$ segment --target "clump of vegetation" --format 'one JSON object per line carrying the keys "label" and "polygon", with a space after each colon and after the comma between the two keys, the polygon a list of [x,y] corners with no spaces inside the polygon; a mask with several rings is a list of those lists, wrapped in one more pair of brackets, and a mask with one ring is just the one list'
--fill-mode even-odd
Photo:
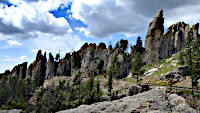
{"label": "clump of vegetation", "polygon": [[[200,78],[200,71],[199,73],[200,67],[200,40],[195,41],[193,37],[193,32],[191,31],[193,30],[189,31],[188,36],[186,40],[186,46],[185,51],[184,51],[180,53],[180,58],[179,56],[180,63],[184,64],[185,63],[188,68],[185,69],[184,74],[190,76],[192,85],[192,90],[194,87],[198,88],[198,81]],[[185,61],[183,60],[184,58],[185,60]]]}
{"label": "clump of vegetation", "polygon": [[25,111],[29,112],[30,110],[28,106],[28,101],[32,95],[32,94],[35,89],[35,82],[34,82],[29,78],[25,80],[23,79],[16,80],[18,79],[15,77],[11,77],[10,80],[6,77],[3,77],[0,82],[0,106],[1,106],[0,110],[18,109],[21,109]]}

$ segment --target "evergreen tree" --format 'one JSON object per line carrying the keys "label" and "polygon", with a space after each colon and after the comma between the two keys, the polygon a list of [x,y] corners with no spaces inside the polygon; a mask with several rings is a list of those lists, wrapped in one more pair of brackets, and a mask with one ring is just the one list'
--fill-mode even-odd
{"label": "evergreen tree", "polygon": [[94,75],[92,74],[90,74],[89,80],[87,82],[87,91],[88,99],[88,103],[93,103],[94,101]]}
{"label": "evergreen tree", "polygon": [[119,41],[118,41],[115,46],[115,47],[113,51],[114,51],[119,48],[120,48],[120,46]]}
{"label": "evergreen tree", "polygon": [[184,65],[184,61],[183,56],[184,56],[182,51],[180,51],[179,58],[178,57],[179,61],[179,64]]}
{"label": "evergreen tree", "polygon": [[101,93],[100,86],[100,82],[101,81],[97,80],[95,85],[96,87],[96,98],[95,96],[96,101],[100,101]]}
{"label": "evergreen tree", "polygon": [[136,52],[138,52],[142,53],[144,50],[143,45],[142,47],[142,42],[141,37],[138,37],[136,43]]}
{"label": "evergreen tree", "polygon": [[7,82],[8,82],[8,78],[4,76],[1,80],[0,83],[0,106],[6,103],[8,99],[9,95],[9,91],[8,90],[9,88]]}
{"label": "evergreen tree", "polygon": [[87,83],[87,87],[90,93],[91,91],[92,93],[94,86],[94,75],[92,74],[91,73],[89,79]]}
{"label": "evergreen tree", "polygon": [[199,51],[200,47],[199,40],[195,43],[193,36],[193,34],[192,29],[190,32],[189,30],[188,36],[186,40],[186,46],[185,50],[184,55],[186,61],[185,62],[188,67],[185,71],[185,74],[190,76],[192,85],[192,89],[195,88],[193,87],[198,85],[198,79],[200,78],[199,74],[200,75],[199,71],[200,69],[200,54],[199,56],[200,49]]}
{"label": "evergreen tree", "polygon": [[113,57],[111,62],[112,64],[111,63],[112,67],[111,65],[112,70],[113,71],[111,71],[113,76],[116,78],[120,77],[119,76],[119,71],[118,67],[119,69],[118,64],[118,57],[116,53],[114,56],[115,57]]}
{"label": "evergreen tree", "polygon": [[104,62],[101,58],[100,60],[97,64],[97,69],[99,70],[99,74],[102,74],[102,70],[104,65]]}
{"label": "evergreen tree", "polygon": [[143,63],[142,62],[142,58],[139,52],[137,52],[135,56],[135,57],[132,67],[132,73],[133,77],[135,74],[137,77],[137,84],[138,82],[138,76],[144,73],[143,72],[141,69],[141,67]]}
{"label": "evergreen tree", "polygon": [[108,89],[109,95],[111,95],[112,85],[112,79],[113,75],[112,71],[112,67],[110,67],[110,69],[108,71],[108,81],[107,86],[108,84]]}
{"label": "evergreen tree", "polygon": [[123,54],[127,49],[128,45],[128,40],[121,39],[120,42],[120,47],[122,51]]}
{"label": "evergreen tree", "polygon": [[79,100],[80,98],[81,93],[80,90],[81,90],[80,87],[82,79],[81,78],[81,74],[80,69],[75,76],[73,80],[73,84],[71,85],[76,86],[78,85],[79,86],[78,91],[79,89]]}
{"label": "evergreen tree", "polygon": [[57,52],[55,59],[58,60],[59,60],[60,56],[59,52],[58,54]]}

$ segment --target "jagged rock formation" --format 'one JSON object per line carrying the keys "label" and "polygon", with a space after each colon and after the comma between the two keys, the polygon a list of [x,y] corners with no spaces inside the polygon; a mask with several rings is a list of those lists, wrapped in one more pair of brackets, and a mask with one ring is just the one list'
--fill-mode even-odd
{"label": "jagged rock formation", "polygon": [[54,68],[54,58],[50,52],[49,54],[49,58],[47,64],[45,80],[50,78],[54,77],[55,73]]}
{"label": "jagged rock formation", "polygon": [[154,18],[154,20],[150,23],[148,31],[146,36],[145,45],[145,52],[147,63],[153,62],[154,61],[159,57],[160,41],[163,36],[164,31],[164,27],[163,25],[164,21],[163,14],[163,10],[159,10]]}
{"label": "jagged rock formation", "polygon": [[11,72],[8,70],[5,71],[5,73],[0,75],[1,77],[0,78],[2,78],[4,76],[8,76],[9,78],[14,76],[18,78],[16,79],[24,79],[26,75],[27,63],[28,62],[23,62],[25,63],[20,64],[16,66],[15,66]]}
{"label": "jagged rock formation", "polygon": [[71,58],[70,53],[67,53],[64,59],[61,59],[58,65],[57,71],[57,75],[62,75],[63,74],[65,76],[71,76],[71,66],[72,68],[71,62]]}
{"label": "jagged rock formation", "polygon": [[60,76],[74,76],[79,69],[82,73],[82,76],[89,76],[92,72],[96,75],[101,74],[97,67],[98,62],[103,61],[102,71],[103,70],[107,71],[111,65],[112,60],[115,55],[117,55],[117,61],[116,66],[117,64],[118,69],[116,69],[118,74],[114,75],[115,78],[123,78],[127,76],[131,69],[131,63],[134,59],[135,52],[140,52],[143,58],[144,62],[149,63],[156,61],[159,57],[164,58],[169,56],[175,53],[184,48],[186,41],[186,37],[188,36],[188,32],[191,30],[193,31],[193,36],[195,40],[199,39],[198,28],[199,30],[199,24],[193,25],[191,29],[188,25],[183,22],[179,22],[175,24],[168,28],[166,34],[164,34],[164,25],[163,10],[159,10],[152,22],[150,23],[145,42],[145,52],[143,47],[137,47],[137,45],[133,46],[132,49],[131,54],[125,57],[121,49],[119,48],[113,48],[110,44],[107,50],[105,43],[101,43],[97,46],[94,42],[94,44],[90,44],[86,43],[81,47],[79,51],[74,52],[71,54],[67,52],[66,56],[58,61],[54,61],[53,55],[49,54],[49,58],[47,63],[46,56],[46,52],[43,56],[40,49],[37,54],[36,59],[27,69],[27,63],[20,64],[14,68],[11,72],[7,70],[4,74],[0,74],[0,80],[4,76],[15,76],[20,79],[21,78],[30,78],[33,80],[37,80],[39,77],[39,84],[42,85],[45,80],[53,77],[57,75]]}
{"label": "jagged rock formation", "polygon": [[192,26],[192,28],[187,24],[186,24],[183,22],[179,22],[169,27],[165,35],[164,32],[164,26],[163,28],[164,21],[163,14],[163,10],[159,10],[154,19],[150,24],[149,27],[146,38],[145,43],[145,54],[146,62],[149,63],[156,61],[159,58],[157,57],[165,58],[172,55],[172,54],[176,53],[180,50],[183,49],[186,44],[186,39],[188,35],[188,33],[191,29],[193,32],[193,36],[195,40],[199,39],[198,28],[199,30],[199,23],[196,24]]}
{"label": "jagged rock formation", "polygon": [[[113,77],[118,78],[123,78],[126,76],[130,69],[130,58],[124,58],[122,51],[118,48],[114,50],[113,51],[111,46],[108,50],[105,44],[101,42],[97,47],[96,44],[89,44],[89,46],[86,42],[81,48],[80,50],[71,54],[67,52],[66,56],[58,61],[54,61],[54,58],[50,52],[48,61],[46,61],[46,52],[43,56],[41,50],[39,50],[36,56],[36,60],[27,67],[27,62],[24,63],[14,67],[12,71],[10,72],[9,70],[5,71],[5,73],[0,75],[0,79],[4,76],[6,76],[10,77],[15,76],[19,79],[25,79],[30,78],[35,81],[39,81],[38,85],[36,86],[41,86],[44,82],[44,81],[53,77],[57,75],[58,76],[74,76],[79,69],[82,73],[82,76],[88,76],[92,73],[96,74],[94,75],[99,75],[103,70],[107,71],[111,65],[112,60],[115,55],[117,55],[117,63],[118,71],[116,76]],[[101,61],[103,61],[102,67],[101,71],[97,69],[97,64]]]}
{"label": "jagged rock formation", "polygon": [[82,105],[77,108],[63,111],[57,112],[60,113],[83,113],[94,112],[115,113],[117,112],[122,113],[186,113],[184,112],[191,113],[196,113],[196,111],[189,106],[184,98],[175,94],[173,94],[169,96],[167,96],[164,92],[156,90],[152,90],[138,94],[134,96],[130,96],[120,99],[120,100],[101,102],[90,105]]}

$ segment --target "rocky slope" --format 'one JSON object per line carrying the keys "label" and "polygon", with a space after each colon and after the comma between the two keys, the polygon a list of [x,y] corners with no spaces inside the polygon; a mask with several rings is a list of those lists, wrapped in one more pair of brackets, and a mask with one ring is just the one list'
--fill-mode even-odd
{"label": "rocky slope", "polygon": [[145,55],[146,61],[147,63],[151,63],[157,60],[159,58],[157,57],[165,58],[172,55],[172,54],[176,53],[180,50],[183,49],[186,44],[186,39],[190,30],[192,30],[194,39],[196,40],[199,39],[199,35],[198,33],[199,27],[199,23],[196,24],[192,26],[192,28],[187,24],[186,24],[183,22],[179,22],[170,26],[165,34],[163,34],[164,32],[164,25],[163,10],[159,10],[154,18],[154,20],[150,23],[148,31],[146,36],[145,45]]}
{"label": "rocky slope", "polygon": [[138,94],[134,96],[130,96],[123,98],[119,100],[102,102],[90,105],[82,105],[77,108],[69,110],[61,111],[57,113],[86,113],[91,112],[102,113],[106,112],[107,113],[117,113],[115,112],[124,113],[178,113],[176,112],[182,113],[186,113],[184,112],[191,113],[196,113],[196,111],[189,106],[186,102],[184,98],[175,94],[167,95],[163,92],[158,90],[152,90]]}

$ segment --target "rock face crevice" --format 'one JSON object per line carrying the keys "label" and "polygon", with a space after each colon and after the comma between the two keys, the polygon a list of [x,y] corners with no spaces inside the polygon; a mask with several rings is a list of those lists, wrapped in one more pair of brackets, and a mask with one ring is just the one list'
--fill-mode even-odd
{"label": "rock face crevice", "polygon": [[163,23],[164,25],[163,10],[159,10],[154,19],[150,24],[149,27],[146,37],[145,44],[145,59],[147,63],[151,63],[157,60],[159,57],[164,58],[176,53],[185,47],[186,43],[186,38],[188,37],[188,33],[191,29],[192,30],[194,39],[196,40],[199,39],[199,35],[198,33],[199,27],[199,23],[196,24],[192,26],[192,28],[187,24],[186,24],[183,22],[179,22],[169,27],[166,33],[167,34],[163,34],[164,30]]}

